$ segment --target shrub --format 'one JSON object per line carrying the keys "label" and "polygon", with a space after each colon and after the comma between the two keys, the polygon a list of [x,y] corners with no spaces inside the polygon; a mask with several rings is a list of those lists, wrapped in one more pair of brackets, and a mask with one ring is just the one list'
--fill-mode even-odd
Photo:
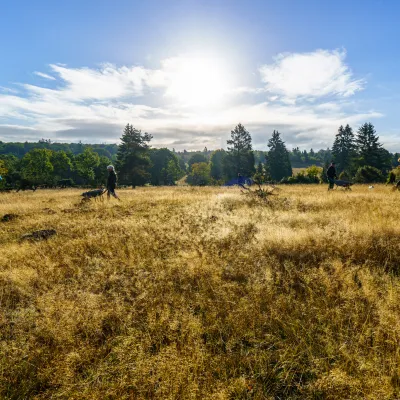
{"label": "shrub", "polygon": [[280,183],[287,184],[313,184],[320,183],[320,179],[318,176],[314,175],[309,175],[305,173],[307,172],[302,171],[300,172],[294,176],[289,177],[287,178],[283,178],[280,182]]}
{"label": "shrub", "polygon": [[313,165],[306,169],[306,175],[311,178],[315,180],[315,178],[317,178],[319,182],[323,169],[324,168]]}
{"label": "shrub", "polygon": [[365,167],[360,167],[357,171],[355,177],[355,182],[360,183],[375,183],[384,182],[385,180],[383,175],[381,171],[374,167],[370,166],[363,166]]}
{"label": "shrub", "polygon": [[400,167],[398,167],[391,170],[388,175],[387,182],[388,184],[392,184],[400,180]]}

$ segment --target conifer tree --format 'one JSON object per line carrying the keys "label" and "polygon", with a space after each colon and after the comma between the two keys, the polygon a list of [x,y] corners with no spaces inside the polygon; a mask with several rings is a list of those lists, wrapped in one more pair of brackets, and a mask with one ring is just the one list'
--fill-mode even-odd
{"label": "conifer tree", "polygon": [[255,159],[252,147],[252,139],[250,134],[240,122],[231,133],[231,139],[226,142],[228,144],[226,157],[224,159],[224,167],[225,175],[229,178],[233,178],[238,176],[239,173],[242,176],[252,176],[255,171]]}
{"label": "conifer tree", "polygon": [[288,177],[292,175],[292,169],[289,157],[289,154],[284,142],[281,138],[279,132],[274,130],[271,138],[268,143],[269,150],[267,158],[267,163],[270,175],[274,181],[279,181],[283,178]]}
{"label": "conifer tree", "polygon": [[370,123],[364,123],[358,130],[356,139],[357,153],[357,162],[360,167],[367,165],[380,169],[383,167],[384,161],[382,158],[382,146],[379,142],[379,138],[376,134],[374,126]]}
{"label": "conifer tree", "polygon": [[153,136],[147,133],[143,133],[139,130],[135,129],[132,125],[127,124],[121,138],[121,143],[118,148],[117,159],[117,169],[119,173],[119,182],[126,184],[132,185],[133,187],[143,185],[150,179],[150,174],[148,171],[151,165],[149,154],[149,143]]}
{"label": "conifer tree", "polygon": [[355,155],[355,140],[353,132],[351,127],[347,123],[346,127],[340,126],[336,135],[334,143],[332,148],[332,152],[334,159],[338,165],[337,166],[338,171],[348,171],[351,169]]}

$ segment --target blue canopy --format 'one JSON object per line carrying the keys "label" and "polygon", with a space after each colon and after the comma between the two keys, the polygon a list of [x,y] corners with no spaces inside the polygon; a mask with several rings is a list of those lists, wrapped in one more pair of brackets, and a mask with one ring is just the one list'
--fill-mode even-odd
{"label": "blue canopy", "polygon": [[246,177],[240,176],[241,177],[234,178],[224,184],[224,186],[225,186],[244,185],[245,184],[250,185],[254,182],[253,181],[250,177]]}

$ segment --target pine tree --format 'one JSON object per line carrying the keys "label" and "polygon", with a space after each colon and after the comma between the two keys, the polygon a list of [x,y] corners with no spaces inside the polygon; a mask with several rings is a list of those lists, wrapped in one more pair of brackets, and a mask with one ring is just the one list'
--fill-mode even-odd
{"label": "pine tree", "polygon": [[302,154],[298,147],[294,148],[293,148],[291,153],[292,155],[291,160],[292,158],[293,163],[298,166],[302,164]]}
{"label": "pine tree", "polygon": [[308,165],[309,163],[309,156],[306,150],[304,150],[302,154],[302,158],[305,164]]}
{"label": "pine tree", "polygon": [[252,147],[252,139],[250,133],[245,129],[243,125],[239,123],[231,133],[231,139],[227,141],[228,146],[227,149],[227,154],[224,160],[224,167],[225,175],[229,178],[237,177],[239,173],[242,177],[252,176],[255,171],[255,159]]}
{"label": "pine tree", "polygon": [[139,130],[135,129],[132,125],[127,124],[121,138],[121,143],[118,147],[117,160],[117,169],[119,173],[119,182],[132,185],[133,187],[146,184],[150,177],[148,170],[151,164],[149,153],[149,143],[153,136],[147,133],[143,133]]}
{"label": "pine tree", "polygon": [[269,170],[269,172],[273,180],[279,181],[283,178],[288,177],[292,175],[292,169],[289,157],[289,153],[286,148],[285,144],[281,138],[279,132],[274,130],[271,138],[268,143],[269,150],[267,158],[267,163]]}
{"label": "pine tree", "polygon": [[355,155],[355,148],[354,135],[351,127],[347,123],[346,127],[340,126],[336,135],[334,143],[332,148],[332,152],[334,159],[338,165],[337,166],[338,171],[348,171],[351,169]]}
{"label": "pine tree", "polygon": [[376,134],[374,126],[370,123],[364,123],[358,130],[356,140],[358,163],[360,167],[367,165],[380,169],[383,167],[382,152],[382,146],[379,142],[379,138]]}

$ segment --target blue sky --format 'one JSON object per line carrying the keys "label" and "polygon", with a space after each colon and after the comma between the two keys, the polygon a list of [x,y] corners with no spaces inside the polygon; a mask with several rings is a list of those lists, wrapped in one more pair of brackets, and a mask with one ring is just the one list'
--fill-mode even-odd
{"label": "blue sky", "polygon": [[94,1],[84,0],[67,2],[3,0],[1,4],[0,45],[0,141],[35,140],[43,137],[58,141],[117,142],[124,124],[129,123],[154,135],[153,145],[191,149],[223,147],[231,129],[241,121],[252,134],[255,148],[264,149],[273,129],[279,129],[289,147],[320,149],[331,145],[339,125],[349,123],[355,130],[363,122],[372,121],[385,146],[392,151],[400,151],[400,122],[397,116],[400,101],[398,72],[400,28],[398,22],[400,2],[387,0],[342,1],[286,0],[275,1],[199,0]]}

